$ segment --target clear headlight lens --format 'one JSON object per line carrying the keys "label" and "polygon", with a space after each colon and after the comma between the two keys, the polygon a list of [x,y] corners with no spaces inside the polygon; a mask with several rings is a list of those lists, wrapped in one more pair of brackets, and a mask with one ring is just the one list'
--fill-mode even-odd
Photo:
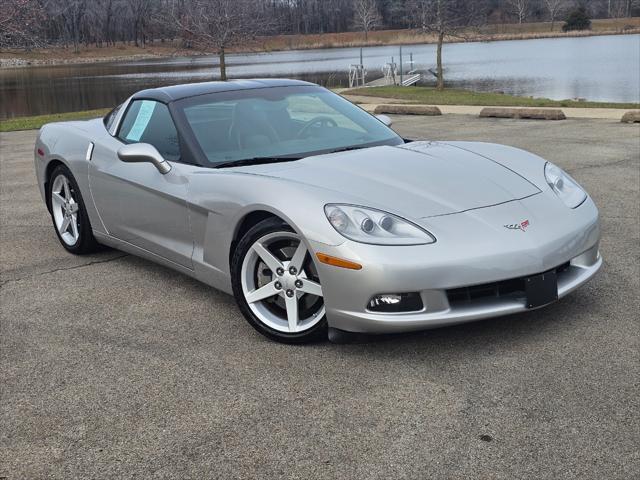
{"label": "clear headlight lens", "polygon": [[584,202],[587,196],[584,190],[565,172],[554,164],[546,162],[544,171],[546,180],[550,187],[569,208],[576,208]]}
{"label": "clear headlight lens", "polygon": [[406,220],[392,214],[374,209],[359,206],[347,205],[327,204],[325,208],[325,213],[330,223],[341,235],[356,242],[383,245],[409,245],[430,244],[436,241],[435,237],[420,227]]}

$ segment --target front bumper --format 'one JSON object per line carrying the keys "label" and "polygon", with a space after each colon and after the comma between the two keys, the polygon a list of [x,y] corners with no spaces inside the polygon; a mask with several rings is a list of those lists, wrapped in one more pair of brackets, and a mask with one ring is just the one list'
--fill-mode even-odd
{"label": "front bumper", "polygon": [[[322,264],[318,265],[329,325],[334,328],[352,332],[385,333],[419,330],[527,311],[526,298],[519,294],[471,299],[467,302],[450,302],[447,290],[520,278],[541,273],[565,265],[558,277],[558,298],[563,297],[592,278],[601,267],[602,261],[598,249],[600,233],[597,210],[590,198],[577,209],[551,216],[537,215],[533,213],[548,211],[550,199],[543,195],[537,195],[524,202],[515,202],[476,211],[430,219],[423,225],[435,234],[439,241],[430,245],[397,247],[366,245],[348,241],[335,247],[311,242],[311,250],[358,262],[364,267],[360,270],[347,270]],[[424,306],[421,311],[402,313],[379,313],[368,310],[369,300],[377,294],[419,292]],[[531,227],[525,232],[503,228],[508,219],[529,219]]]}

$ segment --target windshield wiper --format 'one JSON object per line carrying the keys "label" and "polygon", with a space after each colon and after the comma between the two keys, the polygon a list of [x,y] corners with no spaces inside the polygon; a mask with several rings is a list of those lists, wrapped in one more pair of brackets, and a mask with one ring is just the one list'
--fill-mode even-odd
{"label": "windshield wiper", "polygon": [[234,167],[255,165],[275,163],[286,162],[300,160],[299,157],[266,157],[254,157],[252,158],[235,160],[221,163],[216,165],[215,168],[225,168]]}
{"label": "windshield wiper", "polygon": [[367,148],[369,147],[361,146],[350,146],[348,147],[344,147],[329,151],[328,153],[336,153],[350,151],[362,149]]}
{"label": "windshield wiper", "polygon": [[[255,157],[246,159],[242,159],[225,162],[216,165],[215,168],[227,168],[234,167],[255,165],[275,163],[295,161],[305,157],[279,156],[265,156],[263,157]],[[364,146],[351,146],[349,147],[345,147],[332,150],[325,153],[335,153],[368,148]]]}

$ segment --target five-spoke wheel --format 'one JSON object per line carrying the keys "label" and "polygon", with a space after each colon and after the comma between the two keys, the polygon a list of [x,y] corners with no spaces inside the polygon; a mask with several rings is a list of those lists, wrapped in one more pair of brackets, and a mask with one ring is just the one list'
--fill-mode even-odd
{"label": "five-spoke wheel", "polygon": [[73,190],[67,177],[61,173],[54,178],[51,190],[51,205],[54,222],[58,232],[63,242],[71,247],[76,244],[79,238],[79,233],[78,214],[79,206],[74,196]]}
{"label": "five-spoke wheel", "polygon": [[48,193],[49,206],[53,223],[58,237],[61,243],[69,252],[77,254],[88,253],[95,250],[97,246],[85,208],[80,190],[75,179],[67,167],[59,164],[53,171],[48,182]]}
{"label": "five-spoke wheel", "polygon": [[326,328],[325,311],[321,287],[317,271],[304,242],[291,228],[278,219],[268,219],[253,227],[239,242],[232,262],[234,293],[243,312],[251,324],[262,333],[281,341],[290,342],[302,342],[317,338],[320,332],[325,333]]}

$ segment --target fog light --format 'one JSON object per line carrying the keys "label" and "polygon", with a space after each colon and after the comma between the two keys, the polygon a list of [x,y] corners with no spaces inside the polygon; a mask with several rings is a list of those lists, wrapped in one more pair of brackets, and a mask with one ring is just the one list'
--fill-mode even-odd
{"label": "fog light", "polygon": [[402,312],[408,312],[419,311],[423,309],[423,302],[418,292],[411,292],[409,293],[385,294],[374,295],[368,303],[368,310],[375,312],[393,313]]}

